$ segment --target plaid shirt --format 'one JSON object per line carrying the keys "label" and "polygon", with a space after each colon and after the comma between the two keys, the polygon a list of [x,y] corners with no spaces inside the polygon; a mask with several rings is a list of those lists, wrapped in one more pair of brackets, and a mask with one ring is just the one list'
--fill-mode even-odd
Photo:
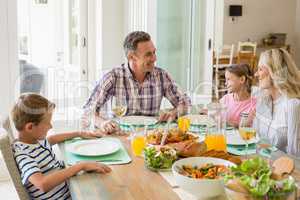
{"label": "plaid shirt", "polygon": [[126,115],[141,115],[154,116],[159,114],[162,98],[166,97],[171,103],[175,107],[180,104],[187,105],[191,104],[189,97],[180,90],[167,72],[160,68],[155,67],[152,72],[147,73],[144,81],[141,85],[134,77],[128,63],[126,63],[111,70],[111,71],[104,75],[103,79],[97,84],[88,100],[84,106],[85,110],[93,108],[96,106],[96,112],[102,112],[103,108],[105,111],[105,105],[114,95],[118,100],[123,98],[127,105],[127,111]]}

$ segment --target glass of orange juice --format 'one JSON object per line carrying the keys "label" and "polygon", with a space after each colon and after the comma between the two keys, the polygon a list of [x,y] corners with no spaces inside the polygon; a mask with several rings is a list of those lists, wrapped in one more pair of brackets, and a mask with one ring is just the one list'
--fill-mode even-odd
{"label": "glass of orange juice", "polygon": [[226,134],[226,118],[223,116],[226,116],[226,107],[219,103],[211,103],[207,105],[208,111],[208,116],[210,123],[211,124],[207,124],[207,130],[205,140],[206,145],[208,150],[227,151]]}
{"label": "glass of orange juice", "polygon": [[132,131],[131,142],[131,147],[132,151],[135,156],[142,156],[144,148],[146,147],[146,133],[145,135],[147,128],[145,127],[132,127],[133,133]]}
{"label": "glass of orange juice", "polygon": [[190,124],[190,119],[186,117],[182,116],[183,117],[179,117],[178,120],[178,128],[181,132],[185,133],[189,130]]}
{"label": "glass of orange juice", "polygon": [[178,106],[177,111],[177,115],[178,119],[177,122],[178,128],[181,132],[185,133],[189,130],[190,124],[191,122],[189,117],[187,116],[190,114],[191,110],[191,106],[185,105],[187,106],[183,105],[179,105],[181,106]]}

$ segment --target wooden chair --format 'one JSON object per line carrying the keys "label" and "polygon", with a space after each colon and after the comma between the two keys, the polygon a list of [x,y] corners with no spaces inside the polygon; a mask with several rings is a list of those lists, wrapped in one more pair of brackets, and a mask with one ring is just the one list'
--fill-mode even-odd
{"label": "wooden chair", "polygon": [[231,64],[233,63],[234,49],[234,44],[230,45],[223,45],[222,47],[218,48],[217,47],[213,53],[214,55],[214,64],[216,65],[221,64],[219,65],[226,64]]}
{"label": "wooden chair", "polygon": [[214,63],[213,68],[213,89],[212,87],[213,100],[214,100],[218,101],[222,96],[226,94],[225,77],[225,70],[228,66],[232,65],[233,61],[234,50],[234,46],[233,44],[231,45],[223,45],[222,47],[218,48],[214,51],[215,53]]}
{"label": "wooden chair", "polygon": [[256,71],[257,61],[256,53],[257,45],[256,43],[248,42],[240,42],[239,41],[238,46],[237,62],[238,64],[242,63],[246,63],[249,64],[252,75]]}
{"label": "wooden chair", "polygon": [[245,53],[254,53],[252,54],[256,55],[257,43],[255,42],[239,42],[238,45],[238,52]]}
{"label": "wooden chair", "polygon": [[0,150],[2,154],[10,176],[12,180],[20,200],[30,200],[29,196],[21,181],[21,179],[19,171],[15,161],[11,145],[13,141],[13,131],[9,118],[7,118],[4,123],[3,126],[6,131],[7,132],[0,132]]}

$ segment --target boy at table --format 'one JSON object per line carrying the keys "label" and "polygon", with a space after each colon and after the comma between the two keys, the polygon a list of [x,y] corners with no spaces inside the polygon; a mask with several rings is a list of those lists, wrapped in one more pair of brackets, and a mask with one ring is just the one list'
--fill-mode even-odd
{"label": "boy at table", "polygon": [[20,96],[12,111],[12,115],[13,121],[18,132],[18,138],[13,144],[14,156],[21,175],[22,182],[31,198],[32,199],[71,199],[70,192],[66,180],[81,171],[91,171],[101,173],[107,173],[111,171],[109,167],[103,164],[94,162],[82,162],[64,169],[64,164],[62,161],[58,161],[52,149],[52,145],[62,142],[67,139],[70,139],[76,137],[88,138],[97,136],[93,133],[89,132],[73,132],[57,134],[46,137],[48,131],[52,128],[51,121],[53,111],[56,105],[40,95],[31,93],[26,93]]}

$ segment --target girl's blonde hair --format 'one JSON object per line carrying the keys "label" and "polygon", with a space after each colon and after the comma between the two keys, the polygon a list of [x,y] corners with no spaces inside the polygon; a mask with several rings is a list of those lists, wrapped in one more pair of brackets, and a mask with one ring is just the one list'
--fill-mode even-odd
{"label": "girl's blonde hair", "polygon": [[274,85],[279,89],[281,93],[286,94],[288,98],[300,98],[300,72],[290,54],[284,49],[280,48],[281,49],[274,49],[268,50],[262,53],[260,57],[259,64],[265,65],[269,68],[271,77]]}

